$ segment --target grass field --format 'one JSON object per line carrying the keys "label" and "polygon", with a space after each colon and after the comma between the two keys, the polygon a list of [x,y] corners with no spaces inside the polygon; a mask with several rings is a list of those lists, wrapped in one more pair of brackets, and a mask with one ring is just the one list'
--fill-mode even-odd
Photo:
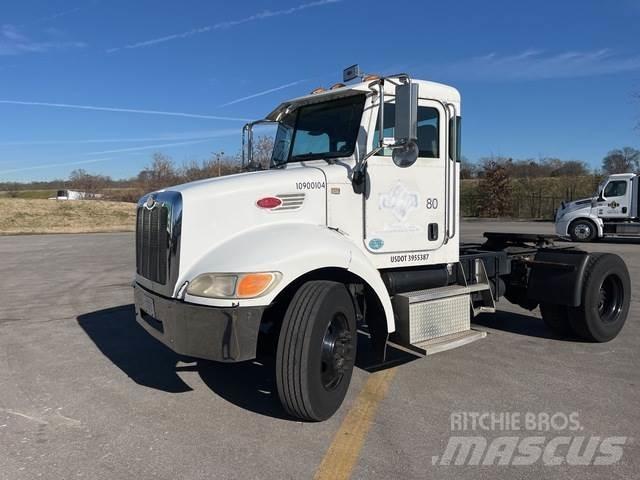
{"label": "grass field", "polygon": [[57,190],[45,189],[31,189],[27,190],[19,190],[14,192],[4,191],[0,191],[0,198],[13,198],[36,199],[47,199],[56,195]]}
{"label": "grass field", "polygon": [[91,200],[79,201],[65,201],[34,199],[0,198],[0,235],[54,233],[85,233],[131,231],[135,230],[135,204],[129,203]]}

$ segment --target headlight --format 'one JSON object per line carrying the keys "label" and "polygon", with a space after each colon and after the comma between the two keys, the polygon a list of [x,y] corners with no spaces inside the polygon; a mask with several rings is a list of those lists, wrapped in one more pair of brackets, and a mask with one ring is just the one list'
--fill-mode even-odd
{"label": "headlight", "polygon": [[186,292],[191,295],[212,298],[252,298],[257,297],[266,293],[277,284],[281,277],[280,272],[259,272],[255,273],[240,273],[236,274],[220,273],[208,273],[200,275],[193,280],[189,285]]}

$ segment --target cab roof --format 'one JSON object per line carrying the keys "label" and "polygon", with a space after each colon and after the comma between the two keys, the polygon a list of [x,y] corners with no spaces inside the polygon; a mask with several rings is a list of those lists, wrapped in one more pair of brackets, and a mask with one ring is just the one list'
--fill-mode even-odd
{"label": "cab roof", "polygon": [[[334,99],[347,97],[365,93],[370,93],[375,90],[377,86],[370,88],[370,85],[374,84],[375,80],[371,80],[352,84],[337,88],[324,91],[320,93],[310,94],[292,99],[282,103],[265,117],[266,119],[276,121],[281,117],[284,112],[293,107],[294,109],[304,105],[312,104]],[[423,80],[413,79],[410,81],[419,85],[419,98],[435,99],[447,102],[454,103],[459,109],[461,99],[459,91],[453,87],[444,84]],[[385,83],[385,95],[393,95],[395,91],[395,86],[389,82]],[[393,79],[398,77],[387,77]]]}

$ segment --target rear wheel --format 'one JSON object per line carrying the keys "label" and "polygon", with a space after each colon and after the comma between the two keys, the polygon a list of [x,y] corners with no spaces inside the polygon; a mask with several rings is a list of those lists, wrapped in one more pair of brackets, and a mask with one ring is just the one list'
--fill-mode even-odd
{"label": "rear wheel", "polygon": [[582,292],[582,302],[581,306],[569,309],[569,319],[573,330],[585,340],[597,342],[605,342],[615,338],[622,328],[627,318],[630,302],[630,280],[627,268],[623,260],[617,255],[605,253],[591,254],[585,269]]}
{"label": "rear wheel", "polygon": [[594,222],[590,220],[586,219],[577,219],[570,224],[569,230],[569,234],[572,240],[576,242],[590,242],[596,237],[597,233],[597,228]]}
{"label": "rear wheel", "polygon": [[349,385],[355,361],[356,347],[356,324],[354,307],[351,296],[343,284],[329,281],[309,281],[301,286],[294,296],[286,311],[278,343],[276,359],[276,378],[279,397],[286,411],[293,416],[306,420],[316,421],[325,420],[334,414],[342,403]]}

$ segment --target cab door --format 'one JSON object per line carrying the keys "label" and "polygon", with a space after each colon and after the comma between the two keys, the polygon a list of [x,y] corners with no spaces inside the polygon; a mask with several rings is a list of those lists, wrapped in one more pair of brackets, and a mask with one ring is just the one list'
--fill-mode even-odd
{"label": "cab door", "polygon": [[598,216],[605,218],[629,218],[631,211],[631,190],[630,179],[611,179],[604,187],[602,191],[602,198],[598,202]]}
{"label": "cab door", "polygon": [[[418,99],[418,126],[417,130],[419,154],[417,161],[411,167],[401,168],[392,163],[391,149],[385,149],[368,160],[364,206],[364,246],[372,254],[423,252],[439,249],[445,241],[446,220],[445,216],[447,155],[445,138],[447,115],[440,103],[424,99]],[[395,121],[395,104],[385,103],[384,138],[393,137]],[[378,129],[376,124],[374,131],[373,146],[378,144]],[[426,261],[428,255],[422,255]]]}

